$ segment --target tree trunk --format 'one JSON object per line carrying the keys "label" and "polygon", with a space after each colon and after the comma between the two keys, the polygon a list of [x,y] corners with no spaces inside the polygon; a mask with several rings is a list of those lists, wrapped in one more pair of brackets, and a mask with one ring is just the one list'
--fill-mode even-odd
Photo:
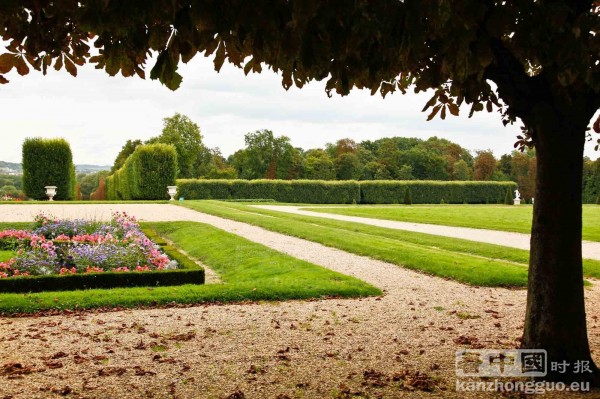
{"label": "tree trunk", "polygon": [[[544,349],[548,352],[548,380],[575,381],[597,381],[598,371],[592,360],[587,336],[582,267],[582,182],[583,154],[586,130],[591,115],[578,115],[579,110],[574,111],[573,115],[559,116],[554,107],[544,106],[537,108],[535,117],[529,120],[534,136],[537,158],[537,171],[528,284],[527,309],[523,340],[523,348]],[[589,362],[592,373],[574,373],[574,366],[577,361]],[[570,363],[567,373],[551,372],[551,362]]]}

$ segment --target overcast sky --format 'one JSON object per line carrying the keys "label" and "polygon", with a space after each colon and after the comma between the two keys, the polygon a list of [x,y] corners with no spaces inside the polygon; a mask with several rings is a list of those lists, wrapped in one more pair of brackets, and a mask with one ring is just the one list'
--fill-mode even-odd
{"label": "overcast sky", "polygon": [[[21,162],[21,144],[26,137],[64,137],[70,142],[76,163],[110,165],[127,139],[147,139],[161,133],[162,119],[177,112],[187,115],[200,126],[204,142],[208,147],[219,147],[226,157],[244,146],[244,133],[268,128],[276,134],[290,137],[293,145],[304,149],[322,147],[325,143],[348,137],[358,141],[393,136],[428,138],[432,136],[447,138],[470,150],[490,149],[498,156],[511,151],[519,130],[518,125],[503,127],[498,113],[479,113],[469,120],[467,107],[461,110],[461,116],[427,122],[426,115],[420,111],[429,98],[427,94],[393,94],[384,99],[364,91],[353,91],[349,96],[328,98],[324,90],[324,82],[315,82],[301,90],[297,89],[283,90],[279,76],[268,70],[246,77],[241,70],[225,64],[220,73],[215,73],[211,60],[198,56],[193,61],[179,68],[184,80],[180,89],[174,93],[156,81],[109,76],[91,67],[79,68],[79,77],[73,78],[64,71],[49,71],[46,77],[35,71],[24,77],[11,73],[7,76],[12,82],[0,86],[0,126],[1,132],[0,161]],[[589,143],[585,154],[594,159],[599,156]]]}

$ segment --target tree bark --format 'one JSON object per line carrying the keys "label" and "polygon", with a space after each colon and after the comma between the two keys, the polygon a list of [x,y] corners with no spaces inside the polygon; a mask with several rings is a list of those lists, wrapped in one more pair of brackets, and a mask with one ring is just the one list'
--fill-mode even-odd
{"label": "tree bark", "polygon": [[[537,172],[531,243],[526,319],[522,344],[524,348],[545,349],[548,354],[548,380],[598,382],[598,370],[591,357],[587,334],[582,265],[582,185],[583,153],[587,126],[591,117],[588,110],[572,108],[569,115],[557,112],[555,107],[548,104],[536,106],[533,117],[529,119],[528,127],[532,128],[537,158]],[[551,372],[551,362],[569,362],[568,373]],[[592,373],[574,373],[574,366],[577,361],[589,362]]]}

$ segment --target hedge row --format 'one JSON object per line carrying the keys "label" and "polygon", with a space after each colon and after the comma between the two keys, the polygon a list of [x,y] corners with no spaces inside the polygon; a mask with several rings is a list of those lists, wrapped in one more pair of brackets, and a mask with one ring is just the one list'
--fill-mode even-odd
{"label": "hedge row", "polygon": [[516,190],[516,184],[512,182],[448,181],[327,181],[301,180],[207,180],[183,179],[177,180],[178,196],[187,199],[220,199],[224,200],[255,199],[272,199],[280,202],[301,203],[343,204],[348,203],[387,204],[404,203],[407,187],[410,192],[412,203],[418,204],[461,203],[503,203],[507,192]]}
{"label": "hedge row", "polygon": [[139,145],[125,162],[122,168],[106,179],[106,200],[145,200],[168,199],[167,186],[175,184],[177,169],[177,155],[175,150],[172,146],[164,144]]}
{"label": "hedge row", "polygon": [[308,203],[339,204],[358,202],[360,198],[359,182],[353,181],[328,181],[306,180],[208,180],[182,179],[177,181],[178,196],[187,199],[222,199],[226,200],[241,199],[270,199],[281,202]]}
{"label": "hedge row", "polygon": [[361,196],[361,203],[370,204],[387,204],[404,203],[406,188],[410,190],[411,199],[413,204],[437,204],[441,203],[454,204],[504,203],[507,191],[514,191],[517,187],[516,183],[512,182],[452,181],[367,181],[360,182]]}
{"label": "hedge row", "polygon": [[180,269],[143,272],[107,272],[97,273],[19,277],[4,279],[0,279],[0,293],[21,293],[51,291],[64,291],[88,289],[106,289],[120,287],[171,286],[189,284],[204,284],[205,278],[204,269],[197,264],[191,259],[174,248],[161,241],[155,240],[158,245],[162,244],[161,249],[172,259],[176,260],[179,264]]}
{"label": "hedge row", "polygon": [[38,200],[43,200],[48,198],[45,192],[44,186],[57,186],[57,193],[54,200],[70,200],[76,198],[76,182],[75,167],[72,158],[72,153],[68,142],[63,139],[28,138],[24,141],[22,149],[23,185],[23,189],[26,195],[30,198]]}

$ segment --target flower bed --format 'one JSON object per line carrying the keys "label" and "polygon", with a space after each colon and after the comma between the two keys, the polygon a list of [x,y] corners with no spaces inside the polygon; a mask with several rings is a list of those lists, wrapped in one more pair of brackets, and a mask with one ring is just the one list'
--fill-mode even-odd
{"label": "flower bed", "polygon": [[[162,248],[146,236],[135,219],[127,214],[116,212],[109,223],[81,220],[62,220],[41,214],[37,216],[32,231],[10,230],[0,231],[0,249],[16,251],[17,255],[6,262],[0,262],[0,292],[53,290],[117,286],[156,285],[173,285],[191,283],[203,283],[204,279],[203,269],[174,249],[164,245]],[[79,283],[70,284],[68,279],[55,280],[54,277],[78,276],[70,279]],[[142,274],[152,274],[148,277],[133,277]],[[179,277],[186,277],[179,280],[177,275],[167,272],[179,272]],[[114,277],[119,274],[128,276],[124,277]],[[100,277],[103,273],[107,277]]]}

